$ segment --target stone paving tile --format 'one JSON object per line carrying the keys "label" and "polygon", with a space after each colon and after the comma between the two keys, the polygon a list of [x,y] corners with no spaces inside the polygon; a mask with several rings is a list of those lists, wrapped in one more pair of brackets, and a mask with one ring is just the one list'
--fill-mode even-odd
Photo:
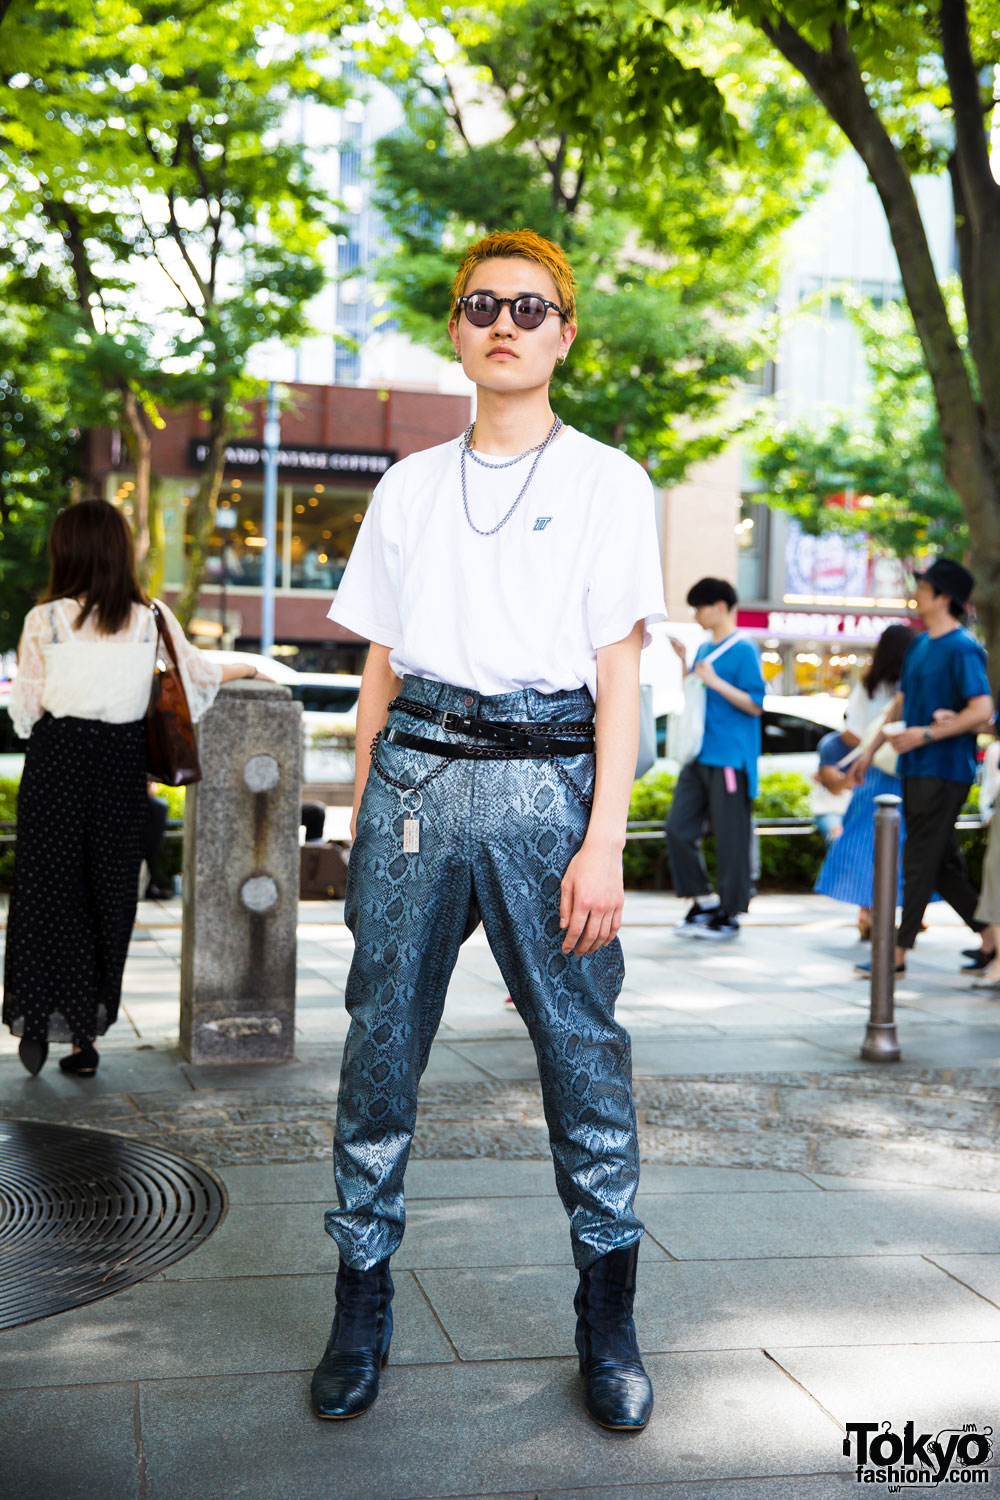
{"label": "stone paving tile", "polygon": [[575,1359],[387,1369],[376,1411],[363,1421],[321,1424],[308,1412],[305,1377],[280,1376],[142,1383],[142,1430],[151,1494],[175,1500],[205,1500],[206,1496],[238,1495],[241,1500],[430,1500],[434,1497],[549,1491],[583,1485],[592,1500],[604,1500],[605,1486],[667,1486],[671,1481],[808,1473],[840,1464],[841,1433],[802,1391],[759,1352],[657,1356],[648,1362],[658,1399],[650,1425],[640,1439],[605,1433],[585,1417]]}
{"label": "stone paving tile", "polygon": [[[907,1342],[868,1348],[835,1347],[800,1349],[770,1347],[767,1353],[839,1422],[890,1422],[901,1433],[904,1421],[913,1420],[916,1431],[937,1432],[969,1423],[981,1429],[988,1424],[996,1434],[997,1411],[1000,1407],[1000,1345],[955,1343],[918,1345]],[[962,1485],[962,1494],[984,1486]]]}
{"label": "stone paving tile", "polygon": [[[0,1363],[0,1388],[46,1387],[86,1380],[88,1385],[123,1381],[312,1370],[324,1351],[335,1309],[333,1274],[178,1281],[169,1278],[141,1283],[111,1297],[3,1333],[3,1359]],[[453,1362],[454,1354],[411,1273],[394,1269],[396,1329],[391,1355],[395,1365]]]}
{"label": "stone paving tile", "polygon": [[937,1254],[930,1257],[933,1263],[990,1302],[1000,1306],[1000,1253],[983,1255],[971,1254],[959,1255]]}
{"label": "stone paving tile", "polygon": [[[1000,1313],[920,1257],[859,1258],[691,1263],[650,1263],[641,1250],[636,1303],[637,1330],[643,1354],[698,1350],[841,1344],[857,1347],[870,1344],[987,1342],[1000,1346]],[[573,1348],[575,1273],[571,1267],[515,1266],[484,1271],[420,1269],[418,1278],[460,1356],[465,1360],[519,1359],[562,1355]]]}
{"label": "stone paving tile", "polygon": [[936,1192],[910,1188],[886,1195],[874,1210],[870,1192],[832,1192],[816,1194],[776,1194],[760,1204],[760,1212],[748,1217],[728,1194],[699,1197],[646,1198],[642,1207],[647,1228],[677,1259],[727,1260],[772,1257],[917,1255],[966,1251],[991,1254],[1000,1244],[1000,1199],[994,1194],[968,1191]]}
{"label": "stone paving tile", "polygon": [[598,1493],[594,1488],[548,1490],[540,1491],[536,1488],[515,1495],[508,1492],[486,1496],[455,1496],[449,1500],[846,1500],[858,1490],[853,1473],[849,1475],[797,1475],[791,1479],[773,1476],[744,1480],[713,1480],[707,1483],[666,1480],[653,1485],[642,1484],[625,1487],[601,1485]]}
{"label": "stone paving tile", "polygon": [[[393,1259],[393,1268],[505,1265],[509,1263],[570,1264],[571,1254],[568,1220],[558,1199],[514,1198],[429,1200],[419,1199],[409,1202],[405,1239]],[[322,1203],[232,1204],[225,1220],[207,1242],[163,1272],[173,1281],[231,1276],[315,1275],[337,1269],[337,1249],[324,1229]],[[663,1252],[647,1241],[646,1260],[665,1259]]]}
{"label": "stone paving tile", "polygon": [[3,1450],[0,1454],[0,1495],[5,1500],[114,1500],[141,1500],[135,1433],[137,1391],[134,1385],[77,1385],[63,1389],[7,1391],[0,1393],[0,1429],[4,1434]]}

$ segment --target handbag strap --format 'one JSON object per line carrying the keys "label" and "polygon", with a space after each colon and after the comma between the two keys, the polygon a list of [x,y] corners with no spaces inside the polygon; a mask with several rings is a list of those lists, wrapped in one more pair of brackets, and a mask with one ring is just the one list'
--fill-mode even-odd
{"label": "handbag strap", "polygon": [[729,637],[705,657],[701,659],[707,663],[712,663],[743,638],[738,632],[733,632]]}
{"label": "handbag strap", "polygon": [[175,667],[179,667],[178,659],[170,633],[158,602],[154,598],[150,603],[157,630],[157,641],[158,645],[162,642]]}

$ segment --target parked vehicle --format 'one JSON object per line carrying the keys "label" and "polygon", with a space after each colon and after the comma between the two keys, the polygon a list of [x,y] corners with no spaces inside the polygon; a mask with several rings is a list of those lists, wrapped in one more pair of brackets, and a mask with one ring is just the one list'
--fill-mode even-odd
{"label": "parked vehicle", "polygon": [[[761,729],[762,737],[761,774],[777,771],[795,772],[810,780],[816,769],[816,753],[819,742],[829,731],[842,729],[846,708],[846,699],[827,694],[796,696],[767,695],[764,700]],[[670,715],[664,714],[657,719],[657,737],[658,757],[653,770],[676,772],[680,769],[678,762],[667,755]]]}

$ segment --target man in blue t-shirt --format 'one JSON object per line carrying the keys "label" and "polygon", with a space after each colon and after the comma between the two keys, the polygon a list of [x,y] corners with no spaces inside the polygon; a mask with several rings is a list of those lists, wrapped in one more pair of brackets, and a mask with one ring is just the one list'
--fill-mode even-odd
{"label": "man in blue t-shirt", "polygon": [[[686,595],[697,623],[711,632],[711,638],[699,647],[690,671],[705,684],[704,734],[699,752],[681,769],[666,826],[668,854],[675,888],[679,896],[694,898],[685,919],[674,927],[679,935],[719,940],[735,938],[739,933],[738,916],[749,908],[751,882],[750,866],[752,802],[757,792],[761,733],[760,724],[765,688],[757,646],[736,634],[736,592],[726,580],[703,578]],[[707,825],[716,841],[718,894],[713,891],[700,848]],[[682,642],[672,638],[672,644],[686,669],[686,653]]]}
{"label": "man in blue t-shirt", "polygon": [[[918,576],[914,599],[925,628],[907,651],[897,696],[887,715],[887,723],[902,721],[908,727],[890,738],[899,755],[906,833],[903,857],[903,910],[897,935],[896,972],[904,972],[907,950],[913,947],[929,898],[935,889],[975,932],[985,926],[974,918],[978,895],[966,872],[954,826],[976,774],[976,732],[987,724],[994,710],[983,649],[962,625],[966,604],[974,585],[973,575],[959,563],[940,558]],[[867,754],[858,761],[857,778],[863,776],[884,736],[879,736]]]}

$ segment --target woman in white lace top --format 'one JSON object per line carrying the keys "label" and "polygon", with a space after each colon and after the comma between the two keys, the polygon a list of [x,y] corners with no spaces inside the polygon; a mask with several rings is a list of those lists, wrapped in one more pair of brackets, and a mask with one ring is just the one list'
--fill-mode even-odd
{"label": "woman in white lace top", "polygon": [[[73,1041],[73,1051],[59,1062],[64,1071],[92,1075],[99,1059],[94,1042],[117,1017],[122,974],[135,914],[146,812],[144,718],[150,694],[157,634],[151,606],[137,580],[132,536],[122,515],[104,500],[86,500],[61,511],[49,537],[51,576],[43,601],[26,617],[9,704],[14,729],[28,744],[18,802],[18,834],[5,956],[3,1022],[20,1038],[21,1061],[34,1075],[44,1065],[49,1039]],[[223,666],[189,644],[171,612],[161,604],[195,721],[211,706],[221,681],[254,673],[241,664]]]}

